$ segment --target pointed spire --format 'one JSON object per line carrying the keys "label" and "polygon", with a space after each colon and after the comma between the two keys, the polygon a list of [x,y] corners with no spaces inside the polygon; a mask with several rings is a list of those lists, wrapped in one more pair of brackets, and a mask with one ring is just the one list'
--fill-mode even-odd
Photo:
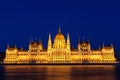
{"label": "pointed spire", "polygon": [[58,33],[61,33],[61,29],[59,25],[59,29]]}
{"label": "pointed spire", "polygon": [[52,46],[51,36],[50,32],[49,34],[48,45],[47,51],[48,49],[48,51],[51,50]]}
{"label": "pointed spire", "polygon": [[42,42],[42,40],[40,38],[39,41],[40,45]]}
{"label": "pointed spire", "polygon": [[103,42],[103,46],[104,48],[104,44]]}
{"label": "pointed spire", "polygon": [[111,43],[111,47],[113,47],[113,43]]}
{"label": "pointed spire", "polygon": [[31,42],[31,37],[30,39],[30,44]]}
{"label": "pointed spire", "polygon": [[7,48],[9,48],[9,44],[8,43]]}
{"label": "pointed spire", "polygon": [[70,51],[70,41],[69,32],[67,35],[67,50]]}
{"label": "pointed spire", "polygon": [[49,32],[49,36],[48,43],[51,43],[51,34]]}
{"label": "pointed spire", "polygon": [[69,32],[67,35],[67,43],[71,43],[70,42]]}
{"label": "pointed spire", "polygon": [[21,50],[23,50],[23,47],[21,47]]}
{"label": "pointed spire", "polygon": [[17,48],[16,44],[15,43],[15,48]]}
{"label": "pointed spire", "polygon": [[88,38],[88,43],[90,43],[90,40]]}
{"label": "pointed spire", "polygon": [[67,37],[67,39],[70,39],[69,34],[68,32]]}
{"label": "pointed spire", "polygon": [[83,35],[83,40],[85,40],[85,37]]}
{"label": "pointed spire", "polygon": [[78,40],[78,44],[80,44],[80,37]]}
{"label": "pointed spire", "polygon": [[51,34],[49,32],[49,40],[51,40]]}
{"label": "pointed spire", "polygon": [[34,42],[33,41],[30,37],[30,43]]}
{"label": "pointed spire", "polygon": [[100,45],[99,47],[99,51],[101,49]]}

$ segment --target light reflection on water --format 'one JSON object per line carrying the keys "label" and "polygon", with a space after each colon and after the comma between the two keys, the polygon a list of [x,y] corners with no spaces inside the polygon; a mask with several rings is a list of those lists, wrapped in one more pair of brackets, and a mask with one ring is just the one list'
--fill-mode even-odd
{"label": "light reflection on water", "polygon": [[112,65],[66,65],[68,66],[60,65],[50,65],[52,66],[48,65],[3,65],[5,66],[0,66],[0,80],[34,80],[32,79],[41,80],[120,80],[120,76],[119,78],[120,72],[120,66]]}

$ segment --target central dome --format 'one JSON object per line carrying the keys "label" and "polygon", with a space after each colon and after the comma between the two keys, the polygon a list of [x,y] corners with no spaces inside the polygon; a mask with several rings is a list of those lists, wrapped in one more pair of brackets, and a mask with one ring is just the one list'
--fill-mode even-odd
{"label": "central dome", "polygon": [[54,41],[53,48],[58,49],[64,49],[66,45],[65,44],[65,39],[63,34],[61,33],[60,28],[59,26],[59,30],[54,39]]}
{"label": "central dome", "polygon": [[57,39],[61,39],[59,40],[64,39],[65,39],[63,34],[62,33],[58,33],[55,37],[55,41]]}
{"label": "central dome", "polygon": [[59,27],[59,31],[57,35],[55,36],[55,40],[64,40],[65,39],[63,33],[62,35],[61,31]]}

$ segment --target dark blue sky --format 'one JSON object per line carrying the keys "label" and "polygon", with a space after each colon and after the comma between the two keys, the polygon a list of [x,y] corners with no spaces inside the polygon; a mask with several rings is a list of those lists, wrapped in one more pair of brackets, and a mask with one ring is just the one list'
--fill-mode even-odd
{"label": "dark blue sky", "polygon": [[98,48],[100,44],[101,47],[103,43],[107,45],[111,44],[111,41],[117,51],[120,51],[120,2],[115,0],[15,0],[1,0],[0,3],[0,51],[5,51],[7,44],[14,45],[16,44],[19,47],[23,47],[27,49],[29,42],[30,38],[36,39],[41,38],[45,48],[47,46],[48,34],[51,33],[53,39],[58,31],[58,27],[60,24],[62,32],[65,36],[65,38],[68,32],[70,34],[71,42],[71,46],[76,47],[77,47],[77,43],[79,38],[82,40],[85,36],[85,40],[90,39],[91,45],[94,48]]}

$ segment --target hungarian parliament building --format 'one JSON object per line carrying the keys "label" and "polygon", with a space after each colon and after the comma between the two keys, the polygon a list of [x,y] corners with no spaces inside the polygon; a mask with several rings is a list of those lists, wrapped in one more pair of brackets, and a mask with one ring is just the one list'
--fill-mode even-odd
{"label": "hungarian parliament building", "polygon": [[61,32],[60,27],[59,30],[54,39],[54,42],[52,42],[51,35],[50,33],[48,39],[48,44],[47,49],[43,49],[43,46],[41,41],[37,42],[30,40],[29,49],[27,50],[23,50],[23,48],[20,48],[7,46],[5,59],[4,60],[4,64],[60,64],[74,64],[95,63],[116,63],[116,59],[114,55],[114,50],[113,45],[108,46],[104,46],[96,50],[91,50],[91,46],[89,41],[78,41],[78,48],[76,49],[72,49],[70,43],[70,37],[68,33],[67,36],[67,41],[64,36]]}

